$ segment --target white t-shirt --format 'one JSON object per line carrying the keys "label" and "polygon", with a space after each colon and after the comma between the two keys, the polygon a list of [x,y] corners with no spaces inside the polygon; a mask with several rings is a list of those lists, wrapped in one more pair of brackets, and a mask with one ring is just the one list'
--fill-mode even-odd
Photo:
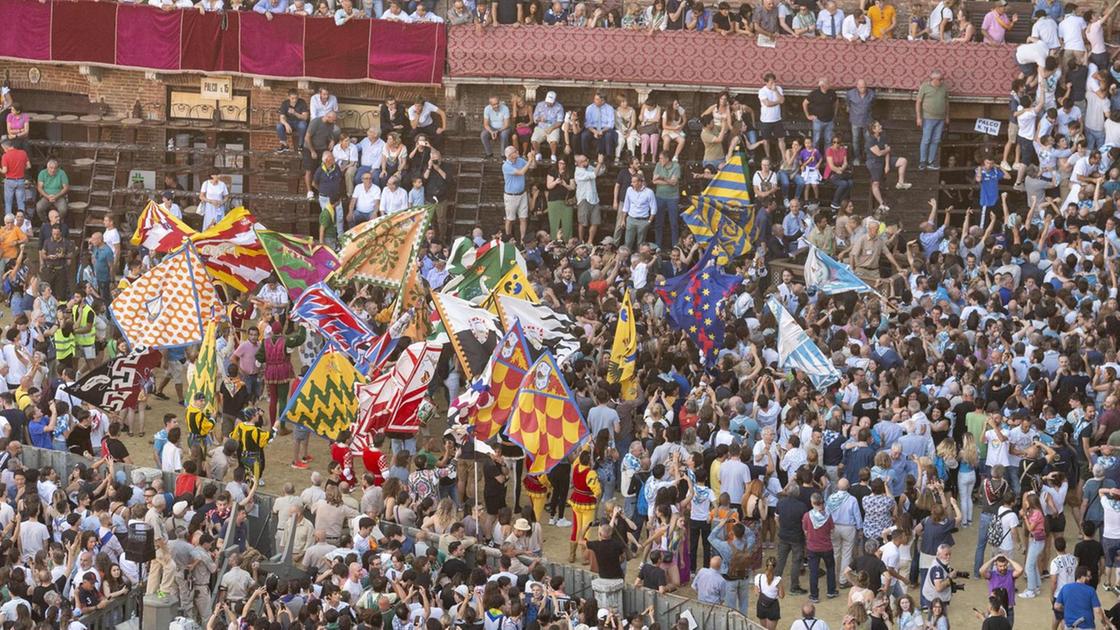
{"label": "white t-shirt", "polygon": [[766,574],[763,572],[755,575],[754,582],[755,586],[759,589],[762,594],[772,599],[778,599],[779,595],[778,590],[778,586],[782,579],[781,575],[775,575],[772,582],[767,582]]}
{"label": "white t-shirt", "polygon": [[1079,16],[1074,14],[1070,14],[1065,16],[1058,26],[1058,33],[1062,41],[1065,50],[1082,52],[1086,50],[1083,32],[1087,26],[1085,20]]}
{"label": "white t-shirt", "polygon": [[881,562],[890,569],[898,570],[900,561],[900,551],[898,546],[892,541],[885,544],[880,548],[881,554]]}
{"label": "white t-shirt", "polygon": [[984,434],[987,440],[986,463],[989,467],[998,465],[1009,466],[1009,443],[1005,440],[1000,440],[995,430],[990,429]]}
{"label": "white t-shirt", "polygon": [[[760,122],[765,123],[772,123],[781,121],[781,106],[777,105],[771,106],[761,105],[760,116]],[[780,86],[775,86],[774,90],[764,85],[759,91],[758,95],[760,100],[777,101],[779,97],[783,96],[784,92]]]}
{"label": "white t-shirt", "polygon": [[425,101],[418,113],[415,105],[408,108],[408,115],[411,122],[417,122],[418,126],[427,126],[432,124],[432,114],[439,109],[432,103]]}
{"label": "white t-shirt", "polygon": [[391,214],[408,208],[408,199],[407,194],[403,188],[399,187],[394,192],[388,188],[381,191],[381,205],[380,209],[382,215]]}
{"label": "white t-shirt", "polygon": [[1037,121],[1037,112],[1032,108],[1025,108],[1021,107],[1016,114],[1018,125],[1018,137],[1028,140],[1033,140],[1035,136]]}
{"label": "white t-shirt", "polygon": [[161,451],[161,469],[166,472],[177,472],[182,470],[181,453],[181,449],[177,446],[168,442]]}
{"label": "white t-shirt", "polygon": [[358,147],[352,143],[345,148],[340,144],[336,144],[332,150],[332,154],[336,162],[347,162],[349,166],[358,166],[359,156]]}
{"label": "white t-shirt", "polygon": [[114,227],[115,228],[107,229],[103,232],[103,239],[106,245],[108,245],[114,252],[114,256],[118,258],[120,251],[121,237],[118,229]]}
{"label": "white t-shirt", "polygon": [[381,197],[381,189],[375,184],[371,184],[367,191],[364,184],[355,187],[353,197],[355,200],[355,211],[361,213],[372,215],[376,210],[376,206]]}
{"label": "white t-shirt", "polygon": [[1055,49],[1061,46],[1059,39],[1058,27],[1054,20],[1049,18],[1045,18],[1037,21],[1032,28],[1031,37],[1039,40],[1046,44],[1048,49]]}
{"label": "white t-shirt", "polygon": [[21,523],[19,539],[22,558],[33,558],[39,551],[44,549],[50,539],[50,534],[46,526],[36,521],[25,521]]}
{"label": "white t-shirt", "polygon": [[1078,559],[1069,553],[1064,553],[1052,559],[1049,566],[1049,573],[1056,579],[1054,591],[1055,594],[1059,593],[1062,587],[1067,584],[1072,583],[1075,579],[1075,572],[1078,565]]}
{"label": "white t-shirt", "polygon": [[1120,538],[1120,503],[1110,497],[1102,497],[1101,503],[1104,517],[1102,537],[1112,539]]}
{"label": "white t-shirt", "polygon": [[935,38],[940,29],[939,28],[942,21],[947,21],[952,22],[953,18],[952,10],[946,6],[945,2],[939,2],[931,12],[928,22],[928,29],[931,34],[934,34]]}
{"label": "white t-shirt", "polygon": [[1105,122],[1110,112],[1110,103],[1107,97],[1100,97],[1097,93],[1100,89],[1100,82],[1091,75],[1086,84],[1086,108],[1084,120],[1084,128],[1096,131],[1103,131]]}
{"label": "white t-shirt", "polygon": [[1048,55],[1049,49],[1045,42],[1031,42],[1033,43],[1022,44],[1016,48],[1016,62],[1022,65],[1031,64],[1043,65]]}
{"label": "white t-shirt", "polygon": [[999,547],[1001,551],[1008,553],[1012,552],[1014,548],[1014,539],[1013,530],[1020,525],[1020,519],[1013,509],[1005,507],[1001,507],[998,513],[1002,523],[1004,533],[1004,537]]}

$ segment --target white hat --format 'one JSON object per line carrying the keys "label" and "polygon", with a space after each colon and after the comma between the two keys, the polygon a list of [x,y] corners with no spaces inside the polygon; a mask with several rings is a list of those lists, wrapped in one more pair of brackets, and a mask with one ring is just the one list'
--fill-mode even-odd
{"label": "white hat", "polygon": [[520,531],[531,531],[532,528],[527,519],[524,518],[520,518],[515,521],[514,529]]}
{"label": "white hat", "polygon": [[464,598],[468,596],[469,591],[467,585],[460,584],[454,588],[454,592],[460,596]]}
{"label": "white hat", "polygon": [[545,103],[550,104],[550,105],[555,103],[557,99],[557,95],[555,91],[548,91],[545,97]]}
{"label": "white hat", "polygon": [[172,509],[173,513],[176,517],[183,517],[188,507],[188,503],[185,501],[179,501],[174,504]]}
{"label": "white hat", "polygon": [[601,621],[606,619],[609,615],[609,610],[605,608],[600,608],[597,614],[597,618]]}

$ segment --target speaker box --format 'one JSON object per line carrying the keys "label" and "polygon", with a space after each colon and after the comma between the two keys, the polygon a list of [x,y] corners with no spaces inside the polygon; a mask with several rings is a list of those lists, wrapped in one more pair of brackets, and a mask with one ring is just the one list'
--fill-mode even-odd
{"label": "speaker box", "polygon": [[139,563],[149,562],[155,558],[154,531],[147,523],[133,523],[128,526],[128,535],[122,546],[129,560]]}

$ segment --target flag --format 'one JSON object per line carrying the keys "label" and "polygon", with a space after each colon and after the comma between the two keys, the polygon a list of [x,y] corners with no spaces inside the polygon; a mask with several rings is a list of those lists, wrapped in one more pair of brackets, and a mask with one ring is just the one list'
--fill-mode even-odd
{"label": "flag", "polygon": [[411,435],[417,433],[424,415],[420,413],[425,394],[434,375],[442,348],[440,344],[424,341],[419,341],[406,348],[392,368],[368,384],[357,384],[354,388],[358,403],[354,435],[369,437],[380,432]]}
{"label": "flag", "polygon": [[255,228],[263,228],[245,208],[239,206],[228,213],[218,222],[205,231],[190,236],[194,245],[213,278],[239,291],[250,291],[272,274],[273,267],[255,232]]}
{"label": "flag", "polygon": [[801,371],[808,375],[815,389],[820,391],[839,380],[840,376],[839,372],[793,317],[775,297],[771,296],[767,302],[767,306],[776,319],[778,327],[778,339],[777,344],[779,357],[778,366],[784,369],[793,368]]}
{"label": "flag", "polygon": [[152,371],[161,364],[162,356],[160,352],[152,348],[136,347],[129,352],[118,356],[112,360],[87,372],[73,384],[60,386],[68,394],[112,414],[119,414],[127,408],[134,408],[139,402],[138,397],[144,382],[150,379]]}
{"label": "flag", "polygon": [[830,295],[852,291],[859,293],[873,293],[881,298],[882,296],[854,273],[848,266],[834,259],[826,253],[815,246],[810,245],[804,266],[804,274],[807,288],[816,289],[826,294]]}
{"label": "flag", "polygon": [[614,339],[612,345],[607,375],[607,382],[621,384],[621,396],[623,400],[636,400],[638,387],[636,372],[636,363],[638,346],[635,316],[632,306],[630,290],[625,293],[619,309]]}
{"label": "flag", "polygon": [[[483,441],[487,441],[497,436],[504,427],[512,409],[513,402],[522,381],[532,362],[529,348],[520,323],[516,321],[498,344],[498,352],[492,356],[483,374],[457,400],[473,401],[473,408],[467,409],[474,429],[474,438]],[[459,406],[470,407],[470,403],[459,402]],[[476,392],[486,392],[477,396]]]}
{"label": "flag", "polygon": [[575,326],[573,320],[566,315],[561,314],[544,304],[534,304],[508,295],[497,295],[497,302],[500,319],[507,329],[511,327],[515,321],[519,322],[524,331],[525,338],[538,348],[547,348],[553,350],[557,361],[562,362],[581,348],[579,342],[572,332]]}
{"label": "flag", "polygon": [[702,194],[724,204],[733,210],[752,205],[751,189],[748,179],[748,170],[744,163],[742,153],[736,153],[729,161],[722,166]]}
{"label": "flag", "polygon": [[185,401],[188,406],[192,404],[196,393],[202,393],[206,403],[202,410],[205,415],[211,416],[218,412],[215,403],[217,392],[217,386],[219,375],[219,362],[216,349],[217,329],[217,319],[212,317],[206,327],[205,334],[196,360],[194,364],[194,370],[187,384],[185,395]]}
{"label": "flag", "polygon": [[513,265],[496,284],[494,288],[482,305],[493,313],[499,315],[497,303],[497,296],[503,295],[521,299],[536,305],[541,301],[519,265]]}
{"label": "flag", "polygon": [[340,432],[349,428],[352,420],[357,415],[358,403],[354,391],[354,383],[364,383],[365,379],[343,353],[325,347],[300,381],[282,413],[282,417],[306,427],[315,433],[333,441],[337,440]]}
{"label": "flag", "polygon": [[526,268],[524,260],[515,246],[496,239],[475,248],[472,241],[466,237],[460,237],[454,242],[447,261],[447,269],[450,275],[441,291],[470,301],[487,296],[494,291],[507,272],[515,266],[521,269],[524,277]]}
{"label": "flag", "polygon": [[343,243],[339,258],[339,266],[333,275],[332,284],[341,285],[355,280],[394,289],[399,289],[424,240],[432,213],[432,206],[419,206],[367,221],[346,232],[343,236]]}
{"label": "flag", "polygon": [[[725,203],[711,196],[701,195],[694,199],[693,205],[681,213],[681,220],[690,228],[700,246],[707,247],[710,242],[716,251],[718,264],[723,265],[751,251],[751,232],[754,214],[753,208],[744,208],[739,212],[731,212]],[[737,216],[748,215],[750,226],[744,227],[737,223]]]}
{"label": "flag", "polygon": [[524,376],[515,400],[505,433],[511,441],[521,446],[531,460],[525,472],[530,475],[547,473],[589,438],[590,434],[579,408],[552,355],[547,351],[541,355]]}
{"label": "flag", "polygon": [[111,304],[111,316],[130,347],[142,346],[160,348],[184,346],[202,342],[206,322],[216,313],[224,312],[224,307],[218,299],[213,284],[192,243],[186,243],[119,293]]}
{"label": "flag", "polygon": [[667,303],[670,321],[676,328],[685,330],[698,346],[708,368],[713,367],[717,353],[722,345],[725,328],[717,307],[718,302],[728,297],[741,281],[741,277],[724,273],[714,260],[716,254],[709,248],[699,262],[686,273],[660,282],[654,291]]}
{"label": "flag", "polygon": [[486,310],[457,297],[440,293],[433,293],[432,298],[443,326],[468,380],[472,380],[481,373],[497,345],[501,335],[498,319]]}
{"label": "flag", "polygon": [[291,306],[291,315],[294,319],[305,322],[322,335],[333,349],[344,352],[355,364],[360,373],[369,373],[369,359],[379,352],[386,356],[393,349],[373,351],[379,338],[359,316],[324,283],[320,282],[309,287]]}
{"label": "flag", "polygon": [[333,271],[338,268],[339,262],[337,256],[330,248],[316,244],[314,239],[265,229],[257,229],[256,233],[259,241],[275,271],[278,278],[288,291],[290,300],[294,302],[308,287],[324,280]]}
{"label": "flag", "polygon": [[410,310],[415,316],[410,319],[407,327],[402,331],[403,335],[415,340],[427,338],[431,332],[431,310],[428,299],[428,291],[420,273],[420,257],[418,256],[410,263],[409,270],[392,305],[392,316],[399,317]]}
{"label": "flag", "polygon": [[131,240],[132,245],[141,246],[153,253],[164,253],[172,251],[182,245],[183,241],[193,236],[196,232],[180,219],[171,214],[154,201],[149,200],[138,218],[136,228]]}

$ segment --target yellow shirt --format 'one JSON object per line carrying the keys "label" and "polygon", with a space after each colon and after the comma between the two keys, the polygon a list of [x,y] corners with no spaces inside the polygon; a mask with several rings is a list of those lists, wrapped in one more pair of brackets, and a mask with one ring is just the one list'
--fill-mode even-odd
{"label": "yellow shirt", "polygon": [[715,459],[710,466],[710,474],[709,472],[710,486],[714,497],[718,498],[721,493],[721,488],[719,474],[722,462],[720,459]]}
{"label": "yellow shirt", "polygon": [[873,5],[867,9],[867,14],[871,22],[871,32],[873,38],[882,38],[887,39],[892,38],[893,33],[887,30],[891,23],[895,21],[896,15],[895,9],[892,5],[884,4],[880,10],[879,6]]}
{"label": "yellow shirt", "polygon": [[7,260],[13,260],[18,256],[20,247],[26,243],[28,239],[20,228],[14,226],[10,228],[0,229],[0,258]]}

